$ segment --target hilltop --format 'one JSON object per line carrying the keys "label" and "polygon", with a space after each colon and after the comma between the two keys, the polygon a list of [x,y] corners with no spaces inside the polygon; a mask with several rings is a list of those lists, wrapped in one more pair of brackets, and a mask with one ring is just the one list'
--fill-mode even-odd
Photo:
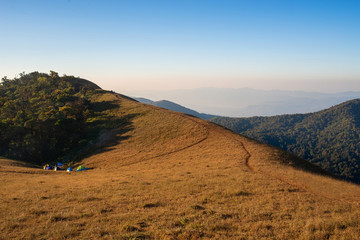
{"label": "hilltop", "polygon": [[19,78],[11,79],[3,78],[0,87],[0,155],[23,161],[41,165],[58,161],[75,161],[80,159],[82,155],[102,141],[99,137],[107,135],[110,130],[120,126],[126,125],[127,119],[115,118],[105,112],[114,107],[111,103],[104,104],[93,101],[94,97],[101,91],[100,87],[89,81],[71,76],[59,76],[55,71],[49,74],[35,72],[27,74],[20,74]]}
{"label": "hilltop", "polygon": [[99,134],[97,143],[83,155],[78,163],[86,166],[91,170],[71,173],[47,171],[9,159],[0,159],[0,220],[0,238],[37,239],[223,239],[298,239],[359,238],[360,210],[360,187],[341,181],[303,160],[281,150],[234,133],[215,124],[187,115],[140,103],[118,94],[95,88],[87,100],[98,107],[97,115],[106,120],[122,119],[124,124],[107,126]]}
{"label": "hilltop", "polygon": [[284,115],[269,117],[233,118],[221,117],[217,117],[211,120],[234,131],[255,139],[272,145],[293,153],[315,164],[328,171],[354,182],[360,183],[360,171],[358,158],[360,158],[360,128],[359,124],[360,114],[360,99],[355,99],[315,113],[288,115]]}

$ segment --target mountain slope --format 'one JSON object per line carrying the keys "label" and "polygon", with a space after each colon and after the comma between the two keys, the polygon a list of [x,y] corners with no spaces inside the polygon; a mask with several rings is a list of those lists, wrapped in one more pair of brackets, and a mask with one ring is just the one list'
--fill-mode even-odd
{"label": "mountain slope", "polygon": [[170,110],[187,114],[206,120],[216,117],[215,115],[206,114],[204,113],[200,113],[191,109],[187,108],[173,102],[165,100],[158,101],[154,101],[144,98],[134,98],[137,100],[142,103],[150,104],[151,105],[156,106]]}
{"label": "mountain slope", "polygon": [[127,124],[105,133],[101,138],[102,142],[79,163],[87,166],[91,170],[71,173],[48,171],[9,164],[10,160],[0,161],[0,220],[0,238],[39,239],[62,239],[66,238],[87,239],[294,239],[359,238],[360,208],[360,187],[335,179],[305,161],[274,147],[249,139],[209,122],[183,114],[139,103],[110,92],[97,90],[90,101],[106,106],[112,104],[102,113],[114,118],[128,118]]}
{"label": "mountain slope", "polygon": [[211,120],[214,122],[229,128],[237,132],[291,152],[320,166],[325,169],[346,179],[359,183],[360,181],[360,170],[359,166],[360,150],[360,127],[359,123],[360,117],[360,99],[355,99],[316,113],[291,115],[285,115],[270,117],[232,118],[218,117]]}

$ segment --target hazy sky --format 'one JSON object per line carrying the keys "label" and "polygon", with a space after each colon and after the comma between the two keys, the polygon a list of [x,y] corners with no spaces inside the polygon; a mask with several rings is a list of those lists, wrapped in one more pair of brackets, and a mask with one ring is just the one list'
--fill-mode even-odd
{"label": "hazy sky", "polygon": [[7,76],[11,78],[22,71],[29,72],[35,71],[46,72],[53,70],[63,74],[78,76],[91,80],[104,88],[126,93],[134,90],[165,89],[183,89],[203,87],[222,87],[233,88],[250,87],[264,89],[283,89],[329,91],[360,90],[360,0],[354,0],[261,0],[142,0],[113,1],[89,0],[0,0],[0,77]]}

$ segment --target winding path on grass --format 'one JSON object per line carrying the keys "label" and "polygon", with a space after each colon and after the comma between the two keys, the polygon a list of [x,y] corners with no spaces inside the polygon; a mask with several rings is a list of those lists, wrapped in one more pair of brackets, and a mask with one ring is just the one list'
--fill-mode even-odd
{"label": "winding path on grass", "polygon": [[[205,131],[205,136],[197,141],[191,144],[175,150],[163,153],[147,158],[142,159],[138,161],[137,161],[122,165],[123,166],[128,166],[142,162],[149,161],[147,160],[152,160],[158,158],[168,156],[172,154],[178,153],[182,151],[186,150],[195,146],[203,142],[209,138],[210,131],[208,127],[204,124],[199,122],[200,121],[196,121],[196,118],[189,116],[185,115],[184,118],[204,127]],[[180,113],[169,111],[170,114],[174,114],[178,115]],[[160,110],[167,111],[169,110],[162,109]],[[153,106],[148,106],[151,107],[156,108]]]}
{"label": "winding path on grass", "polygon": [[[343,198],[338,197],[338,195],[334,192],[327,194],[324,192],[318,191],[306,183],[302,183],[297,181],[293,181],[290,179],[280,175],[280,172],[278,175],[275,171],[271,173],[264,171],[260,168],[253,165],[252,162],[256,160],[257,154],[253,154],[247,145],[252,143],[250,142],[255,140],[248,139],[249,142],[245,142],[247,138],[221,126],[210,123],[205,123],[198,119],[197,123],[207,128],[208,132],[214,131],[218,134],[220,134],[236,144],[245,151],[246,155],[245,158],[241,158],[240,160],[252,173],[265,175],[273,179],[277,179],[281,182],[291,186],[305,192],[307,192],[316,196],[331,200],[346,202],[352,204],[360,204],[360,200],[354,200],[354,197],[343,196]],[[271,157],[264,156],[264,161],[272,161]],[[317,173],[309,173],[315,175]],[[292,170],[297,171],[296,168]],[[261,144],[260,142],[255,144]],[[339,181],[338,179],[333,181]],[[313,184],[317,184],[316,182]],[[331,186],[331,184],[328,185]]]}
{"label": "winding path on grass", "polygon": [[256,173],[260,173],[262,174],[278,180],[293,187],[300,189],[303,191],[310,193],[317,196],[331,200],[333,200],[345,202],[353,204],[360,204],[360,200],[355,201],[349,199],[339,198],[335,196],[334,195],[330,196],[327,194],[321,193],[317,191],[312,190],[310,187],[300,183],[291,181],[292,180],[283,177],[279,175],[273,174],[263,171],[262,170],[258,168],[254,168],[254,167],[250,165],[250,160],[254,157],[251,153],[246,147],[244,143],[239,139],[237,138],[241,136],[241,135],[236,136],[229,134],[228,137],[237,142],[248,154],[248,155],[245,160],[245,164],[246,166],[251,172]]}

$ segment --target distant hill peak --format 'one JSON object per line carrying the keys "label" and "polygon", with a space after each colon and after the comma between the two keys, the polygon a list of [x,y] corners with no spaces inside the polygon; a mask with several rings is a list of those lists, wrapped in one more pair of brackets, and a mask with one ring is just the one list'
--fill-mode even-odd
{"label": "distant hill peak", "polygon": [[149,99],[143,98],[139,97],[141,98],[134,98],[137,100],[142,103],[148,104],[159,107],[174,111],[183,113],[187,114],[206,120],[208,120],[214,117],[216,117],[216,115],[212,115],[198,112],[180,105],[176,103],[166,100],[153,101]]}

